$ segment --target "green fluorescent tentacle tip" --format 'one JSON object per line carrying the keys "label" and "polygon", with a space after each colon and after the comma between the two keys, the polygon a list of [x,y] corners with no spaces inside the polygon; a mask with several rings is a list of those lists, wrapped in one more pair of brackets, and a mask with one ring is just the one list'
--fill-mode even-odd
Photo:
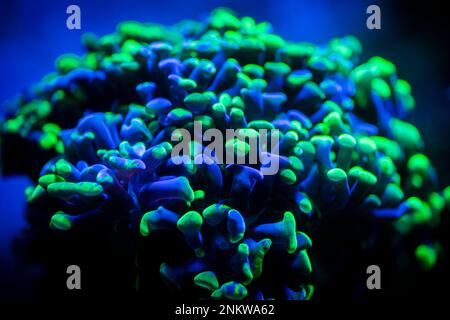
{"label": "green fluorescent tentacle tip", "polygon": [[208,290],[213,291],[218,289],[219,287],[219,283],[217,277],[215,273],[210,271],[206,271],[198,274],[194,277],[194,280],[195,284]]}
{"label": "green fluorescent tentacle tip", "polygon": [[63,212],[59,211],[52,216],[50,222],[50,227],[54,229],[59,230],[65,231],[70,230],[72,226],[72,222],[68,215],[64,214]]}

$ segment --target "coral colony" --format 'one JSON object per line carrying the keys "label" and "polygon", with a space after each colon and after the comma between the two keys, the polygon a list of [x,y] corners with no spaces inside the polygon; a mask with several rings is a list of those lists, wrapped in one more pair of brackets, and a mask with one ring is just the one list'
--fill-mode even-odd
{"label": "coral colony", "polygon": [[[422,150],[424,146],[419,131],[406,118],[415,105],[408,82],[397,77],[395,65],[379,56],[362,63],[358,61],[362,49],[357,39],[351,36],[333,39],[325,45],[288,41],[273,33],[270,23],[257,23],[250,17],[239,18],[228,9],[217,9],[204,21],[184,21],[172,27],[136,22],[121,22],[116,32],[99,38],[87,33],[82,40],[87,53],[81,56],[66,54],[57,59],[55,71],[7,105],[2,126],[3,166],[13,168],[32,155],[35,163],[46,161],[38,176],[28,169],[37,184],[25,191],[29,206],[37,209],[35,220],[45,221],[46,232],[65,235],[80,234],[91,225],[102,225],[119,232],[118,221],[140,241],[163,234],[179,244],[165,255],[178,258],[158,261],[159,269],[145,271],[158,273],[176,291],[197,289],[196,294],[214,299],[309,299],[313,292],[311,255],[320,256],[312,243],[322,235],[313,233],[311,225],[328,224],[332,227],[334,222],[386,225],[393,229],[397,239],[416,233],[412,247],[406,254],[424,269],[432,269],[439,256],[439,245],[425,232],[439,224],[440,214],[450,200],[450,188],[440,191],[434,168]],[[215,161],[220,146],[237,156],[265,155],[265,161],[239,162]],[[223,133],[223,140],[193,139],[210,128]],[[262,171],[275,161],[278,169],[267,175]],[[17,158],[12,159],[12,144],[22,142],[26,149],[16,145]],[[246,135],[225,136],[228,128]],[[181,140],[185,151],[173,154]],[[217,148],[204,152],[212,140]],[[200,124],[200,132],[193,132],[196,124]],[[189,252],[180,256],[176,248]],[[184,141],[187,132],[193,140]],[[267,137],[260,140],[261,129]]]}

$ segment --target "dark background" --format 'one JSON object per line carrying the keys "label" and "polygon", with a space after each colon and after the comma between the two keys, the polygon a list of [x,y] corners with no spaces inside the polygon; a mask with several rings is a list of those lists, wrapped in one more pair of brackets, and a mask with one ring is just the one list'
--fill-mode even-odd
{"label": "dark background", "polygon": [[[326,42],[333,37],[352,34],[358,37],[363,45],[363,61],[374,55],[382,56],[396,63],[399,76],[411,83],[417,107],[413,115],[413,122],[420,129],[427,146],[426,152],[431,158],[438,170],[442,186],[450,184],[450,172],[449,168],[450,146],[448,139],[450,132],[450,62],[449,58],[450,16],[443,3],[427,1],[415,3],[406,0],[394,1],[344,1],[322,0],[307,1],[291,0],[249,0],[229,1],[211,0],[193,1],[177,0],[167,1],[145,0],[110,1],[104,0],[52,1],[0,0],[0,102],[10,98],[52,70],[55,58],[66,52],[81,53],[80,37],[83,32],[93,32],[101,35],[112,32],[119,21],[134,20],[173,24],[184,18],[202,18],[215,7],[226,6],[235,10],[240,16],[249,15],[258,20],[271,22],[276,33],[294,41]],[[12,240],[24,225],[24,201],[23,190],[30,183],[26,177],[0,177],[0,297],[26,296],[30,289],[28,281],[38,270],[16,264],[11,249]],[[366,7],[371,4],[380,5],[382,18],[382,30],[367,30],[366,25]],[[68,30],[65,25],[67,16],[66,9],[69,4],[78,4],[81,8],[82,30]]]}

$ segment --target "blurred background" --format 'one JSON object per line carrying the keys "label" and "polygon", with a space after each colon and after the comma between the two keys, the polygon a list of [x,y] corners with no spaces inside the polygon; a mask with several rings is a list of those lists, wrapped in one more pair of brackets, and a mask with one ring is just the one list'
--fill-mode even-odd
{"label": "blurred background", "polygon": [[[151,0],[130,0],[122,1],[100,0],[42,1],[19,0],[0,0],[0,103],[12,97],[53,70],[53,62],[60,55],[67,52],[82,53],[80,41],[83,32],[93,32],[100,35],[112,32],[120,21],[127,20],[145,21],[171,25],[182,19],[203,18],[213,9],[219,6],[228,6],[241,16],[248,15],[259,21],[268,21],[273,25],[275,32],[292,41],[309,41],[317,43],[327,42],[330,38],[350,34],[357,36],[363,44],[363,61],[374,55],[383,56],[396,64],[399,76],[411,83],[417,104],[412,121],[420,129],[427,146],[427,151],[439,172],[442,186],[450,184],[450,173],[448,161],[450,157],[450,144],[447,140],[450,135],[450,62],[448,58],[450,45],[450,19],[448,11],[437,4],[426,3],[414,4],[407,1],[325,0],[304,1],[300,0],[176,0],[169,1]],[[12,253],[12,240],[25,224],[23,217],[24,203],[23,189],[30,183],[25,177],[0,177],[0,298],[19,296],[27,292],[28,278],[37,270],[30,270],[15,264]],[[381,8],[382,30],[367,30],[366,25],[366,8],[374,3]],[[81,30],[67,30],[66,25],[66,9],[71,3],[81,7]]]}

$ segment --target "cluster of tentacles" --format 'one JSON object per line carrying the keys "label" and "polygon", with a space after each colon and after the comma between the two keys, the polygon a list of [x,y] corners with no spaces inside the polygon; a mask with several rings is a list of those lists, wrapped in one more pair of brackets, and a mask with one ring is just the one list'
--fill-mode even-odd
{"label": "cluster of tentacles", "polygon": [[[308,299],[312,293],[310,252],[314,252],[311,241],[322,234],[312,234],[312,224],[345,221],[347,225],[377,221],[393,226],[399,237],[438,225],[441,212],[450,199],[450,188],[440,192],[435,170],[422,152],[423,144],[419,131],[405,119],[414,107],[410,84],[397,77],[395,65],[379,56],[359,65],[360,43],[352,36],[332,40],[324,45],[288,41],[273,33],[269,23],[257,23],[250,17],[238,18],[229,10],[219,9],[203,22],[185,21],[173,27],[127,22],[121,23],[115,33],[98,38],[92,35],[84,36],[85,56],[65,55],[56,61],[57,72],[47,76],[31,90],[9,104],[3,124],[3,162],[13,167],[17,158],[8,158],[11,142],[26,141],[31,149],[18,151],[20,157],[34,157],[36,162],[49,160],[41,170],[36,186],[27,190],[27,198],[31,206],[40,209],[39,218],[48,221],[49,232],[77,233],[97,225],[116,227],[118,222],[142,237],[165,234],[180,241],[171,251],[174,261],[161,261],[159,272],[166,282],[181,290],[192,285],[200,287],[207,297],[233,299]],[[250,136],[258,136],[258,129],[279,129],[278,159],[279,171],[274,175],[261,174],[262,165],[206,163],[177,164],[171,154],[174,144],[171,138],[176,129],[184,128],[192,133],[195,121],[202,122],[203,128],[240,129]],[[423,268],[433,268],[439,251],[427,232],[420,232],[414,252]],[[254,146],[234,138],[223,143],[234,145],[236,152],[250,152]],[[193,144],[191,157],[195,158],[206,146]],[[190,253],[182,259],[175,259],[182,248]]]}

